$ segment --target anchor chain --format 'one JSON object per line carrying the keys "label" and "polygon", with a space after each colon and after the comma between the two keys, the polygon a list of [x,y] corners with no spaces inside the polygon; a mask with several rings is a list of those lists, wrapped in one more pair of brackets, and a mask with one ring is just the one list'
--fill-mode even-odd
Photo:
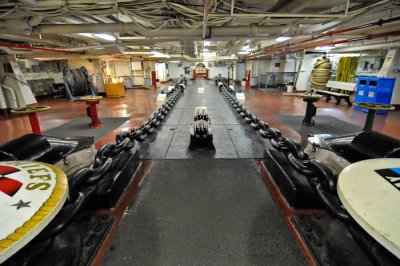
{"label": "anchor chain", "polygon": [[354,221],[346,210],[341,204],[336,191],[337,178],[330,169],[325,164],[309,155],[296,140],[289,138],[285,138],[277,128],[272,127],[267,123],[260,120],[257,116],[253,114],[235,98],[230,90],[229,91],[224,84],[224,86],[219,86],[220,90],[226,98],[227,100],[239,114],[254,130],[258,131],[261,137],[269,140],[272,146],[277,150],[281,151],[285,156],[291,168],[306,177],[308,182],[315,191],[322,202],[327,208],[332,213],[341,220],[347,223],[352,223]]}
{"label": "anchor chain", "polygon": [[95,156],[94,161],[89,167],[83,168],[72,175],[68,177],[69,189],[69,195],[63,207],[59,213],[41,233],[35,238],[35,242],[45,241],[54,237],[66,229],[80,211],[93,196],[105,194],[110,186],[116,173],[123,169],[131,154],[130,152],[134,147],[137,141],[144,141],[147,136],[153,133],[165,118],[168,113],[177,102],[179,98],[183,95],[184,87],[177,85],[167,95],[167,101],[152,115],[139,127],[133,128],[129,131],[121,131],[115,137],[115,143],[109,143],[105,144],[98,149]]}

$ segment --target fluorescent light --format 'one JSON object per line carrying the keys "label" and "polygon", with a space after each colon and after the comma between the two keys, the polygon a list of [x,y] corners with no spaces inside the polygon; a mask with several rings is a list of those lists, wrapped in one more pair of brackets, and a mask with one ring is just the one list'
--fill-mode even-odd
{"label": "fluorescent light", "polygon": [[242,47],[242,50],[246,50],[245,51],[249,50],[249,45],[246,45]]}
{"label": "fluorescent light", "polygon": [[101,34],[93,34],[97,37],[105,40],[111,41],[115,41],[116,39],[115,37],[109,34],[105,34],[99,33]]}
{"label": "fluorescent light", "polygon": [[251,53],[248,51],[239,51],[238,54],[242,54],[242,55]]}
{"label": "fluorescent light", "polygon": [[167,54],[162,53],[157,51],[152,51],[153,55],[152,57],[163,57],[168,58],[171,57]]}
{"label": "fluorescent light", "polygon": [[147,55],[145,54],[149,55],[153,55],[153,52],[146,52],[142,51],[144,52],[136,51],[125,51],[124,54],[140,54]]}
{"label": "fluorescent light", "polygon": [[352,53],[345,53],[339,54],[335,53],[337,54],[329,54],[328,56],[336,58],[345,57],[356,57],[365,56],[368,54]]}
{"label": "fluorescent light", "polygon": [[146,39],[145,37],[141,36],[118,36],[118,39],[123,40],[137,40]]}
{"label": "fluorescent light", "polygon": [[277,42],[281,42],[291,39],[291,37],[289,36],[281,36],[277,38],[276,39]]}
{"label": "fluorescent light", "polygon": [[93,34],[89,33],[78,33],[79,35],[92,38],[94,37]]}
{"label": "fluorescent light", "polygon": [[174,60],[172,60],[168,62],[172,63],[181,63],[181,61]]}
{"label": "fluorescent light", "polygon": [[321,47],[317,47],[314,49],[321,50],[330,50],[335,48],[335,46],[323,46]]}

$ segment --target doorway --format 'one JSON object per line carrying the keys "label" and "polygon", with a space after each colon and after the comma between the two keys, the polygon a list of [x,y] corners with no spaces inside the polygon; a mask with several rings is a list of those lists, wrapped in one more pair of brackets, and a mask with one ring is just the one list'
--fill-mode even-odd
{"label": "doorway", "polygon": [[208,78],[208,72],[205,65],[202,63],[198,63],[195,67],[195,76],[196,74],[195,78],[197,79],[201,78],[199,79],[204,79],[204,76],[207,80]]}

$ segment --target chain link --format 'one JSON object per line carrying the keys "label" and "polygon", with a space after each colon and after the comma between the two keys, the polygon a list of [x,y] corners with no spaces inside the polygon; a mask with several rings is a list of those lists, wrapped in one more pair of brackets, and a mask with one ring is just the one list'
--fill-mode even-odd
{"label": "chain link", "polygon": [[134,148],[136,141],[144,141],[147,136],[153,133],[165,118],[168,113],[173,107],[184,92],[184,87],[177,83],[171,91],[167,92],[167,101],[152,115],[140,127],[134,128],[128,131],[121,131],[115,137],[115,143],[109,143],[105,144],[97,150],[94,160],[91,166],[81,169],[72,175],[68,177],[69,189],[69,194],[66,202],[60,212],[37,238],[39,242],[53,237],[57,235],[61,232],[72,222],[76,215],[89,200],[95,195],[105,194],[113,181],[115,175],[118,171],[122,170],[131,155],[130,151]]}
{"label": "chain link", "polygon": [[293,139],[283,137],[281,132],[276,128],[270,127],[268,123],[261,121],[258,117],[253,114],[234,97],[232,92],[227,89],[225,85],[218,87],[228,101],[244,120],[255,130],[257,130],[262,138],[269,139],[272,146],[277,150],[283,152],[288,162],[290,167],[307,178],[307,180],[325,206],[339,219],[347,223],[353,223],[353,220],[346,210],[342,206],[337,194],[336,188],[337,178],[325,164],[306,153],[299,142]]}

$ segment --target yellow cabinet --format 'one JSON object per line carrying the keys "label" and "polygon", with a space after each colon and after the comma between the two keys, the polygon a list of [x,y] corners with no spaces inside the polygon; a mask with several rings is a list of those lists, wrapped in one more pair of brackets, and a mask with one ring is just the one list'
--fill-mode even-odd
{"label": "yellow cabinet", "polygon": [[121,97],[125,96],[125,92],[124,83],[122,82],[118,83],[106,83],[105,85],[105,89],[107,97]]}

